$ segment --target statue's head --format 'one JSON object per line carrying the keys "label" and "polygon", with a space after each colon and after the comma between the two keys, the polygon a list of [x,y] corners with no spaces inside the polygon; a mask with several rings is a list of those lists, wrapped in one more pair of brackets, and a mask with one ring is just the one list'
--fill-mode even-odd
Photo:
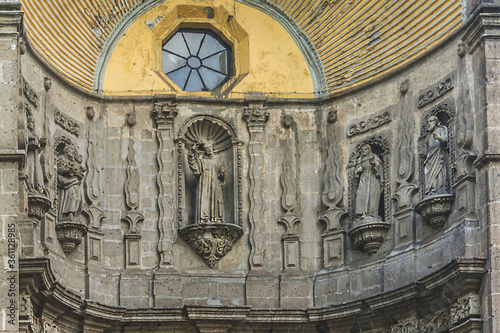
{"label": "statue's head", "polygon": [[33,116],[28,116],[27,119],[27,125],[28,129],[33,130],[35,129],[35,120]]}
{"label": "statue's head", "polygon": [[432,131],[439,123],[439,121],[437,117],[433,115],[427,119],[427,123],[428,131]]}
{"label": "statue's head", "polygon": [[370,154],[371,152],[372,154],[372,150],[370,145],[366,144],[364,144],[361,148],[361,154],[362,156],[366,156]]}
{"label": "statue's head", "polygon": [[212,157],[214,155],[213,148],[213,143],[209,141],[201,140],[197,143],[198,150],[199,149],[202,153],[203,151],[204,155],[208,157]]}

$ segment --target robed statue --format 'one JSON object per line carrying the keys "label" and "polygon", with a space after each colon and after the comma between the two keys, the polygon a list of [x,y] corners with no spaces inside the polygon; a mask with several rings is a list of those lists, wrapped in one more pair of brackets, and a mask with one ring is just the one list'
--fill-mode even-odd
{"label": "robed statue", "polygon": [[44,186],[42,168],[39,155],[46,146],[47,142],[46,138],[40,138],[36,135],[35,130],[35,120],[33,116],[27,116],[28,139],[27,162],[27,168],[29,191],[32,194],[44,194]]}
{"label": "robed statue", "polygon": [[445,194],[449,193],[448,184],[448,179],[446,155],[446,149],[448,141],[448,131],[446,127],[440,124],[438,118],[435,116],[430,116],[427,121],[427,128],[428,132],[424,143],[426,150],[426,154],[424,162],[424,196],[426,197],[434,195]]}
{"label": "robed statue", "polygon": [[82,157],[76,150],[72,144],[68,144],[63,149],[62,153],[58,156],[57,163],[57,176],[58,190],[59,208],[58,210],[59,220],[64,220],[70,218],[75,217],[80,207],[82,201],[80,187],[86,169],[81,165],[82,161]]}
{"label": "robed statue", "polygon": [[379,207],[381,196],[383,189],[383,165],[382,161],[377,155],[373,153],[370,145],[366,144],[361,147],[360,155],[356,163],[354,176],[356,180],[357,185],[355,205],[355,214],[357,219],[369,217],[380,219],[379,213]]}
{"label": "robed statue", "polygon": [[195,223],[224,223],[224,209],[223,196],[221,184],[224,182],[225,174],[225,170],[223,166],[219,167],[214,154],[213,144],[210,141],[200,140],[188,148],[188,163],[191,170],[198,180],[196,190]]}

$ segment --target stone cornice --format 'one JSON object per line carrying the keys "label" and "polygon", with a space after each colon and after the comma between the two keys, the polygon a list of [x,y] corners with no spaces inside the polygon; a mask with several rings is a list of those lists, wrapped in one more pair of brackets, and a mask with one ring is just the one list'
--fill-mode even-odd
{"label": "stone cornice", "polygon": [[486,39],[500,39],[500,6],[496,5],[480,5],[471,16],[469,25],[464,34],[463,39],[469,48],[469,53],[472,54],[477,47]]}
{"label": "stone cornice", "polygon": [[417,307],[423,302],[429,301],[444,290],[453,292],[450,303],[466,293],[479,291],[482,279],[486,271],[484,258],[458,258],[439,270],[405,287],[362,300],[321,308],[299,309],[255,309],[249,306],[223,306],[219,307],[203,306],[186,306],[178,308],[129,309],[104,305],[88,300],[84,300],[64,288],[53,275],[49,259],[45,258],[21,259],[19,265],[21,282],[20,289],[27,289],[35,304],[45,304],[59,309],[65,313],[63,316],[71,316],[73,320],[84,317],[86,321],[103,325],[128,325],[132,323],[163,322],[167,325],[172,322],[190,324],[194,322],[219,319],[226,321],[266,324],[319,324],[326,321],[337,320],[347,320],[354,317],[362,318],[370,314],[381,312],[402,313],[412,311],[412,307]]}

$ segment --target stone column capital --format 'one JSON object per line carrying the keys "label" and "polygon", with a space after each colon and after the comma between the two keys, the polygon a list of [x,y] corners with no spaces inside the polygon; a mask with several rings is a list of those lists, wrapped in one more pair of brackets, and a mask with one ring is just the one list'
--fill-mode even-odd
{"label": "stone column capital", "polygon": [[268,120],[270,115],[266,106],[267,98],[262,96],[250,96],[245,99],[246,106],[244,107],[243,118],[247,123],[249,129],[256,131],[263,131],[265,124]]}
{"label": "stone column capital", "polygon": [[170,102],[161,102],[159,103],[155,103],[153,108],[152,115],[156,123],[157,127],[171,126],[174,120],[178,113],[177,104]]}

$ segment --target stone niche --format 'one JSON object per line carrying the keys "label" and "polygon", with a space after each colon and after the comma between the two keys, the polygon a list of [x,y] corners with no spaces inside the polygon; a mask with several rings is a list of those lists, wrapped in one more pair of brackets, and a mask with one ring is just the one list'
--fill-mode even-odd
{"label": "stone niche", "polygon": [[359,143],[351,156],[348,166],[349,188],[349,211],[351,218],[348,233],[354,248],[362,250],[373,256],[379,249],[383,242],[390,227],[390,174],[389,169],[390,163],[389,142],[383,135],[376,135]]}
{"label": "stone niche", "polygon": [[178,218],[179,234],[203,259],[209,267],[213,268],[225,254],[232,249],[233,244],[242,236],[243,232],[241,227],[242,215],[241,160],[241,143],[237,140],[236,131],[229,123],[220,117],[204,115],[196,115],[191,118],[182,126],[177,140],[178,164]]}

